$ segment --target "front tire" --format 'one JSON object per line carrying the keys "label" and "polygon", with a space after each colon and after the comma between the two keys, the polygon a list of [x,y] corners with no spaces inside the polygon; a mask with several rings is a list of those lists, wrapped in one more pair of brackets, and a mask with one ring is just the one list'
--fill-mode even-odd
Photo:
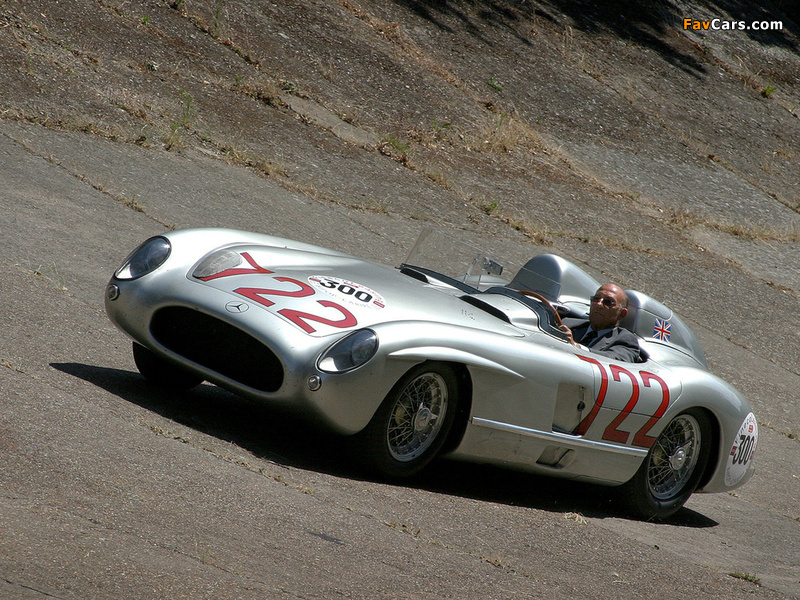
{"label": "front tire", "polygon": [[176,365],[161,358],[145,347],[135,342],[132,345],[134,361],[140,373],[153,384],[175,391],[183,391],[193,388],[203,382],[202,378],[181,368]]}
{"label": "front tire", "polygon": [[379,474],[393,478],[409,477],[421,471],[438,453],[446,440],[455,419],[459,396],[458,378],[452,367],[442,363],[423,363],[410,370],[395,385],[386,397],[368,425],[357,437],[359,455],[367,466]]}
{"label": "front tire", "polygon": [[697,487],[707,464],[712,444],[712,425],[707,413],[698,409],[692,409],[678,415],[669,423],[656,440],[635,476],[620,488],[625,504],[638,515],[647,518],[663,519],[672,515],[682,507]]}

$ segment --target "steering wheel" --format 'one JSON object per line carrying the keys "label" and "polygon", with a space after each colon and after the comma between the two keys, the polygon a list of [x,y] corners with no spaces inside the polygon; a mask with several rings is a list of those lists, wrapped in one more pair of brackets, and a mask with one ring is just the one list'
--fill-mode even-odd
{"label": "steering wheel", "polygon": [[560,315],[555,308],[545,297],[538,293],[533,291],[527,290],[516,290],[520,294],[532,297],[538,300],[554,315],[556,323],[559,329],[563,326]]}

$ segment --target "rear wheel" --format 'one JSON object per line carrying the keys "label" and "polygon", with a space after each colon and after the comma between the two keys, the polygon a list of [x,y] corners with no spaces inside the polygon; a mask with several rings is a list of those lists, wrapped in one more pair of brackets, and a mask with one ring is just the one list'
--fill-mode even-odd
{"label": "rear wheel", "polygon": [[697,487],[708,460],[712,442],[712,428],[709,416],[703,410],[693,409],[680,414],[671,421],[657,438],[646,458],[634,477],[620,488],[624,501],[634,512],[646,518],[667,518],[679,510],[685,503]]}
{"label": "rear wheel", "polygon": [[381,474],[391,477],[406,477],[416,474],[434,458],[444,443],[455,419],[459,393],[458,382],[455,372],[449,365],[440,363],[423,363],[407,372],[391,390],[366,428],[358,437],[358,450],[369,467]]}
{"label": "rear wheel", "polygon": [[202,383],[202,378],[176,365],[161,358],[145,347],[133,342],[133,357],[138,370],[145,378],[156,385],[173,390],[187,390]]}

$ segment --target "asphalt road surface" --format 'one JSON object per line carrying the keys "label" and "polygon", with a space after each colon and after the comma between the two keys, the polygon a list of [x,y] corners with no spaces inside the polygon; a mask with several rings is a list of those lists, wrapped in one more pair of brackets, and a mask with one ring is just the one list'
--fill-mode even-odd
{"label": "asphalt road surface", "polygon": [[243,170],[200,155],[181,155],[5,122],[0,127],[0,461],[0,597],[12,599],[205,598],[506,598],[800,598],[799,443],[780,423],[799,423],[797,400],[786,391],[800,388],[798,375],[702,324],[693,323],[718,372],[726,378],[749,369],[745,392],[762,391],[753,401],[761,424],[756,477],[733,495],[697,495],[668,523],[639,522],[618,515],[597,488],[443,461],[426,477],[405,486],[370,480],[340,459],[339,442],[208,385],[176,397],[151,387],[135,372],[128,342],[105,318],[102,299],[106,281],[128,251],[145,238],[173,226],[230,226],[297,238],[387,262],[403,256],[421,227],[415,220],[317,202]]}

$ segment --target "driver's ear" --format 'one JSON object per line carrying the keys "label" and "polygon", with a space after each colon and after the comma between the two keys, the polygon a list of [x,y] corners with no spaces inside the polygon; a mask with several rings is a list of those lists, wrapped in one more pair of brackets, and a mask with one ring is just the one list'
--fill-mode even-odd
{"label": "driver's ear", "polygon": [[627,307],[623,307],[621,310],[619,319],[622,320],[626,316],[628,311]]}

